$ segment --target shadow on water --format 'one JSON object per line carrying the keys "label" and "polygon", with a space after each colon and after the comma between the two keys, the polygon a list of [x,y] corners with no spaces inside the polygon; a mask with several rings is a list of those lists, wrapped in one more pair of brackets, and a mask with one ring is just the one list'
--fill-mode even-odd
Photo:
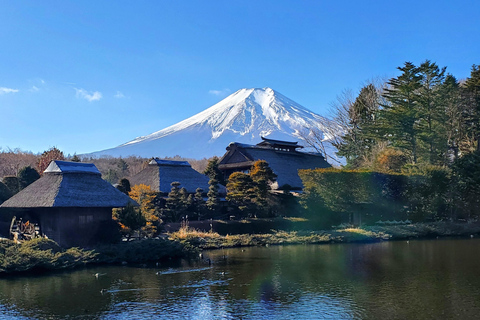
{"label": "shadow on water", "polygon": [[480,259],[475,258],[480,250],[480,239],[466,240],[407,241],[367,244],[348,244],[260,247],[218,250],[204,253],[206,259],[195,261],[182,261],[175,265],[166,265],[141,267],[123,266],[99,267],[39,276],[0,278],[0,312],[6,317],[47,318],[57,319],[72,318],[121,318],[150,317],[167,319],[178,318],[202,319],[271,318],[294,319],[331,318],[354,319],[441,319],[452,318],[475,319],[480,311]]}

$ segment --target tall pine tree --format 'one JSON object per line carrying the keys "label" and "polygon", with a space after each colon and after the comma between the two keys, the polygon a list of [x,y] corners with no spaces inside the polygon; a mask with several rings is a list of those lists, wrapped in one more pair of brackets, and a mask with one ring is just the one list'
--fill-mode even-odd
{"label": "tall pine tree", "polygon": [[418,107],[419,121],[418,126],[419,132],[418,136],[421,143],[419,146],[419,154],[423,154],[424,162],[434,165],[443,165],[444,155],[447,150],[447,138],[446,131],[444,126],[446,121],[446,110],[442,94],[442,86],[445,80],[445,67],[441,69],[434,63],[427,60],[419,66],[418,71],[421,85],[418,91]]}
{"label": "tall pine tree", "polygon": [[381,118],[382,122],[381,126],[382,132],[385,138],[391,141],[392,145],[402,150],[410,156],[413,164],[416,164],[418,160],[418,150],[417,141],[420,130],[418,126],[418,121],[420,116],[418,90],[421,86],[421,77],[418,73],[418,69],[412,62],[406,62],[404,66],[397,68],[403,73],[399,76],[391,79],[388,83],[390,87],[385,90],[384,96],[389,103],[385,104],[381,113]]}

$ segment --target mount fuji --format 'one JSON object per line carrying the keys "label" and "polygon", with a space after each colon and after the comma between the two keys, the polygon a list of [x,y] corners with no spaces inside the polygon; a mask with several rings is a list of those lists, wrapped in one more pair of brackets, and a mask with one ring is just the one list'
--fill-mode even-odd
{"label": "mount fuji", "polygon": [[[324,133],[329,120],[309,110],[290,99],[270,88],[251,88],[249,89],[241,89],[209,108],[193,116],[166,128],[148,135],[139,137],[117,147],[91,153],[90,156],[120,156],[124,157],[132,155],[144,157],[161,157],[178,155],[185,158],[201,159],[210,157],[215,155],[222,156],[230,142],[237,142],[249,144],[256,144],[260,142],[262,136],[277,140],[298,141],[302,144],[301,134],[314,127],[319,132]],[[324,138],[328,143],[329,137],[323,134]]]}

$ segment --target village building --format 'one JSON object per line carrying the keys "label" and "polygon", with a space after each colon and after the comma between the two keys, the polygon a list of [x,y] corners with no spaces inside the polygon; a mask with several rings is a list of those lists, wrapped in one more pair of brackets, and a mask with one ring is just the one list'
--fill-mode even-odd
{"label": "village building", "polygon": [[226,149],[227,151],[219,162],[219,168],[223,173],[227,177],[234,172],[241,172],[248,173],[255,161],[261,160],[265,160],[273,171],[278,177],[271,187],[275,190],[281,189],[300,190],[304,187],[298,173],[298,169],[305,169],[326,168],[331,167],[320,153],[311,153],[303,152],[296,150],[304,147],[296,142],[292,142],[269,139],[262,137],[262,141],[256,145],[251,145],[235,142],[231,143]]}
{"label": "village building", "polygon": [[[74,246],[88,246],[96,244],[104,235],[104,228],[112,225],[112,208],[126,207],[128,203],[139,205],[126,195],[101,178],[101,174],[94,164],[87,163],[60,161],[56,160],[51,162],[44,172],[42,177],[0,205],[0,209],[6,209],[15,216],[17,221],[29,222],[29,226],[36,225],[38,233],[55,241],[60,245],[65,247]],[[16,225],[11,225],[9,232]]]}
{"label": "village building", "polygon": [[[189,194],[195,193],[198,187],[202,189],[205,194],[209,189],[209,178],[195,170],[191,166],[187,161],[180,161],[153,159],[149,162],[148,166],[137,174],[130,178],[130,183],[132,186],[142,184],[150,186],[152,190],[162,193],[166,195],[172,190],[171,182],[180,182],[180,188],[185,188]],[[219,184],[219,194],[224,195],[226,194],[226,188]]]}

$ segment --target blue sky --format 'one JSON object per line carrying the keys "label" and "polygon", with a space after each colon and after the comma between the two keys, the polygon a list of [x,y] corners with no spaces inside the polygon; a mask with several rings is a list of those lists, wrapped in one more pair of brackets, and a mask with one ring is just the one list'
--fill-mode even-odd
{"label": "blue sky", "polygon": [[365,81],[374,77],[392,77],[398,75],[396,68],[408,60],[418,65],[428,58],[459,78],[468,77],[472,64],[480,64],[480,1],[261,1],[39,1],[0,1],[0,147],[41,152],[55,145],[67,154],[92,152],[112,147],[164,128],[201,111],[241,88],[270,87],[317,113],[325,116],[331,104],[344,89],[359,90]]}

